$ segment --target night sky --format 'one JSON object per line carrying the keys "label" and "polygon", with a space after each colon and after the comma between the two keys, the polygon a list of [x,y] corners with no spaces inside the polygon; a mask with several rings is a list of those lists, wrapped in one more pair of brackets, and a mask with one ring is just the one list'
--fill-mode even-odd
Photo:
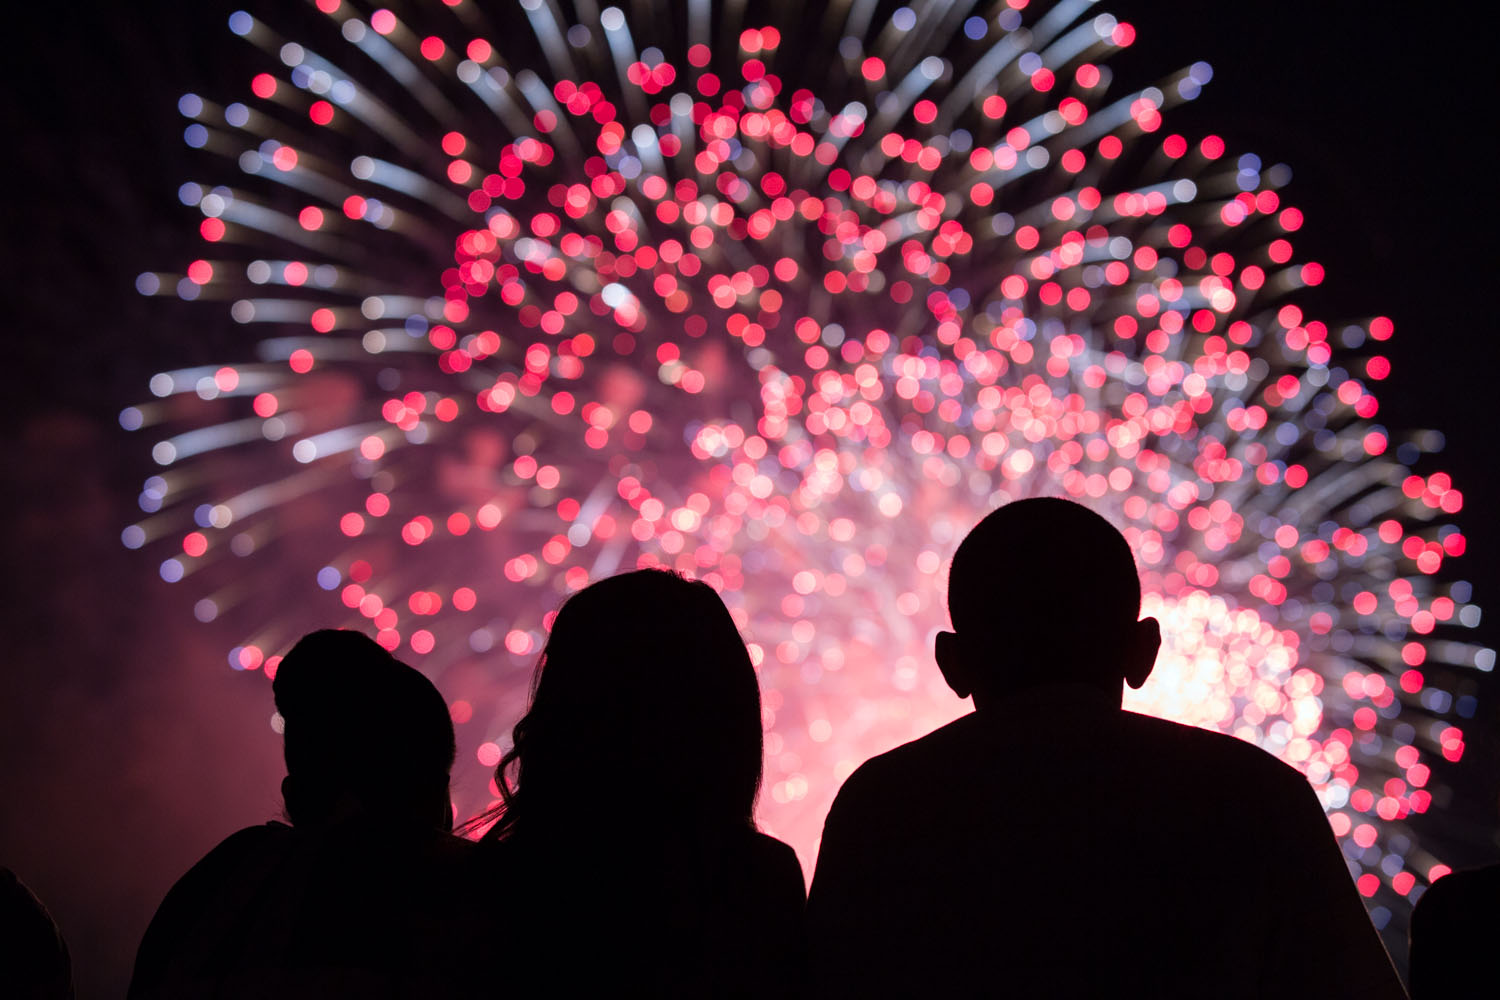
{"label": "night sky", "polygon": [[[198,215],[177,203],[176,186],[193,171],[175,105],[182,91],[227,94],[243,88],[243,51],[223,26],[233,4],[85,4],[13,16],[5,107],[3,272],[13,315],[6,332],[7,459],[3,469],[4,641],[0,691],[0,863],[13,868],[52,908],[71,944],[82,996],[112,995],[122,989],[140,932],[170,882],[227,833],[278,815],[279,747],[267,724],[271,696],[262,676],[224,669],[224,637],[192,619],[192,595],[161,583],[153,560],[120,546],[119,530],[136,515],[135,497],[151,468],[150,441],[119,430],[119,408],[142,398],[153,371],[222,359],[244,334],[220,309],[141,298],[132,288],[140,270],[180,267],[193,247]],[[1135,47],[1110,61],[1117,73],[1144,66],[1161,74],[1203,58],[1217,74],[1200,99],[1169,115],[1172,131],[1225,136],[1231,154],[1250,151],[1295,169],[1285,197],[1307,213],[1298,246],[1327,267],[1327,282],[1300,299],[1330,321],[1382,313],[1394,318],[1393,375],[1379,391],[1382,423],[1391,429],[1439,428],[1448,448],[1416,471],[1448,470],[1467,499],[1459,521],[1471,544],[1453,572],[1474,581],[1474,601],[1491,612],[1475,638],[1493,647],[1500,604],[1500,534],[1493,521],[1500,475],[1493,471],[1495,347],[1492,157],[1492,25],[1450,15],[1438,22],[1396,3],[1100,3],[1139,29]],[[1484,676],[1463,762],[1437,772],[1453,800],[1412,823],[1426,845],[1456,868],[1500,859],[1500,684]]]}

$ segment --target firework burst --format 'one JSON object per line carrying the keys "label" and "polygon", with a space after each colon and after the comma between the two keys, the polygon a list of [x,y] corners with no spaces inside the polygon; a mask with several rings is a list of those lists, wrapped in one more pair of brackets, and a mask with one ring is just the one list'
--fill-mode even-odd
{"label": "firework burst", "polygon": [[[247,331],[245,357],[155,376],[152,402],[126,409],[121,422],[157,434],[156,462],[125,544],[162,552],[161,575],[195,587],[198,616],[239,630],[231,666],[258,670],[304,628],[342,614],[441,679],[459,722],[481,731],[474,769],[495,764],[556,604],[590,580],[640,565],[672,566],[719,587],[748,637],[762,677],[768,737],[763,822],[810,858],[836,786],[863,758],[927,731],[962,711],[927,661],[932,631],[944,625],[943,574],[956,541],[989,508],[1022,495],[1072,495],[1112,518],[1138,553],[1147,604],[1168,634],[1154,677],[1128,706],[1241,736],[1302,769],[1319,792],[1364,893],[1400,911],[1442,865],[1414,843],[1403,819],[1429,807],[1428,761],[1463,753],[1456,676],[1494,658],[1462,639],[1479,614],[1443,567],[1466,543],[1449,519],[1463,504],[1448,477],[1407,472],[1433,436],[1396,437],[1375,422],[1391,322],[1378,317],[1332,329],[1297,303],[1324,271],[1294,252],[1303,213],[1282,200],[1289,170],[1166,128],[1172,105],[1195,98],[1212,73],[1201,63],[1139,90],[1115,87],[1106,59],[1135,38],[1132,27],[1077,1],[1052,5],[774,6],[758,14],[698,1],[657,14],[533,0],[489,11],[467,0],[397,11],[319,0],[289,35],[243,11],[229,21],[259,62],[234,104],[185,95],[186,142],[203,150],[205,179],[182,185],[182,201],[201,210],[204,250],[180,274],[143,273],[141,291],[220,302]],[[672,775],[641,775],[643,794]]]}

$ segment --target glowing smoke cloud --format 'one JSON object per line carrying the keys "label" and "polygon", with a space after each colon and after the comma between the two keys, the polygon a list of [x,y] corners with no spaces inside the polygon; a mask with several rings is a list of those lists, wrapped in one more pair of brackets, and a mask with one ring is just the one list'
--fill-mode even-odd
{"label": "glowing smoke cloud", "polygon": [[[142,292],[218,301],[245,327],[245,356],[219,367],[163,372],[121,422],[157,434],[156,462],[125,544],[161,552],[163,577],[192,583],[200,619],[228,621],[243,638],[230,665],[265,670],[301,629],[344,617],[441,680],[458,721],[486,738],[457,789],[479,791],[520,708],[551,609],[584,583],[635,565],[670,565],[718,586],[749,636],[762,677],[768,738],[762,822],[810,858],[839,781],[864,758],[927,731],[963,710],[928,663],[931,632],[945,625],[943,574],[957,539],[987,510],[1014,497],[1075,496],[1120,524],[1141,561],[1148,613],[1162,617],[1169,638],[1153,679],[1129,706],[1241,736],[1302,769],[1317,788],[1365,893],[1400,909],[1441,865],[1414,843],[1402,819],[1429,806],[1428,761],[1462,754],[1458,675],[1494,658],[1460,638],[1479,619],[1465,583],[1441,583],[1465,538],[1448,520],[1462,505],[1447,476],[1406,471],[1435,435],[1400,442],[1375,422],[1386,359],[1363,349],[1393,334],[1385,318],[1332,329],[1296,304],[1323,271],[1294,252],[1302,215],[1278,194],[1290,171],[1168,132],[1163,116],[1210,80],[1201,62],[1149,88],[1119,92],[1103,60],[1134,39],[1132,27],[1075,1],[1040,10],[935,2],[877,20],[867,0],[757,14],[701,1],[629,24],[619,9],[530,1],[485,12],[469,0],[395,13],[320,0],[289,37],[242,11],[229,27],[257,50],[241,104],[184,96],[185,141],[204,150],[204,177],[180,190],[202,213],[203,255],[181,274],[143,273]],[[672,774],[639,775],[645,805]]]}

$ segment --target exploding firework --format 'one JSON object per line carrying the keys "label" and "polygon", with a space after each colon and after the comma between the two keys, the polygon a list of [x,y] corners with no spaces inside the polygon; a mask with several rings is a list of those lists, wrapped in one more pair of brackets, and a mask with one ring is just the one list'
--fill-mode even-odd
{"label": "exploding firework", "polygon": [[[1462,637],[1479,612],[1443,567],[1466,543],[1449,519],[1463,503],[1446,475],[1407,472],[1435,436],[1396,437],[1375,422],[1391,322],[1378,317],[1333,329],[1297,304],[1324,271],[1294,252],[1303,213],[1282,200],[1288,169],[1168,131],[1165,117],[1211,79],[1204,63],[1123,93],[1105,62],[1135,31],[1075,0],[1040,10],[1019,0],[971,17],[970,4],[779,6],[759,15],[699,0],[657,15],[531,0],[486,11],[468,0],[401,12],[319,0],[289,35],[243,11],[228,23],[260,60],[234,104],[183,96],[187,144],[204,150],[204,177],[179,191],[202,215],[203,255],[177,274],[143,273],[141,291],[220,302],[247,331],[244,357],[153,377],[154,401],[124,410],[122,423],[157,434],[156,462],[125,544],[162,552],[161,576],[195,587],[198,617],[237,629],[231,667],[274,671],[275,653],[305,628],[343,616],[439,679],[479,750],[456,784],[463,812],[477,811],[557,603],[589,581],[633,566],[669,565],[719,587],[747,636],[763,682],[767,759],[761,821],[810,859],[837,784],[863,759],[942,724],[963,709],[927,663],[949,554],[968,527],[1000,502],[1032,495],[1071,495],[1112,518],[1138,553],[1147,612],[1162,618],[1167,639],[1153,678],[1127,705],[1254,741],[1308,775],[1381,924],[1445,869],[1414,841],[1403,820],[1429,808],[1429,761],[1462,755],[1458,675],[1494,660]],[[643,797],[672,774],[640,775]]]}

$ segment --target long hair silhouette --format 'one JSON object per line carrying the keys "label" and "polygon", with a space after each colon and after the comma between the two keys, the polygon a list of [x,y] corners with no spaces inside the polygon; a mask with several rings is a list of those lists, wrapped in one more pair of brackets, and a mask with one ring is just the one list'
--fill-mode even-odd
{"label": "long hair silhouette", "polygon": [[529,708],[513,729],[513,745],[497,765],[496,782],[502,802],[472,823],[471,829],[493,821],[483,840],[507,840],[537,828],[554,834],[609,825],[620,832],[640,828],[644,816],[657,828],[753,827],[753,812],[762,776],[762,729],[758,681],[749,654],[725,605],[711,586],[662,570],[638,570],[599,581],[569,598],[558,612],[534,676]]}

